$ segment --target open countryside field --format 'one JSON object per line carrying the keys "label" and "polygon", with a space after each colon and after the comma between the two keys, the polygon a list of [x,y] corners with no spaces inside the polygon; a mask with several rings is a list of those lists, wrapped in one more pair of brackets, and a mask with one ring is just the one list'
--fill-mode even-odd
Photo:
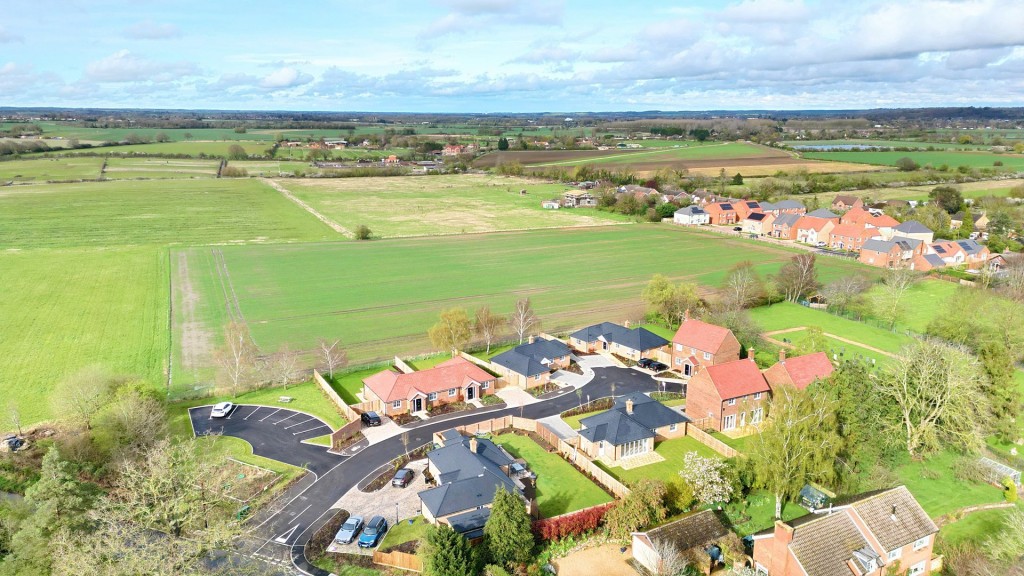
{"label": "open countryside field", "polygon": [[229,146],[238,145],[243,147],[247,154],[263,155],[270,146],[270,142],[236,141],[182,141],[174,142],[123,145],[104,147],[98,147],[61,151],[62,155],[91,154],[101,154],[124,155],[130,154],[151,155],[180,155],[197,156],[201,154],[211,157],[227,157]]}
{"label": "open countryside field", "polygon": [[0,301],[0,391],[5,401],[16,401],[25,424],[53,418],[50,397],[63,378],[91,364],[101,364],[115,374],[141,378],[155,384],[163,384],[167,360],[168,272],[166,251],[149,248],[115,249],[0,251],[0,268],[3,272],[4,296]]}
{"label": "open countryside field", "polygon": [[212,178],[216,177],[220,162],[216,160],[140,158],[109,158],[103,174],[106,179],[142,179],[146,178],[161,179],[192,178]]}
{"label": "open countryside field", "polygon": [[55,158],[24,160],[13,160],[0,162],[0,184],[73,180],[91,180],[101,178],[100,170],[103,163],[103,158]]}
{"label": "open countryside field", "polygon": [[953,142],[931,142],[908,140],[849,139],[840,140],[788,140],[783,143],[788,146],[795,147],[807,146],[812,147],[851,146],[890,147],[923,148],[932,148],[942,150],[988,150],[990,146],[981,144],[961,144]]}
{"label": "open countryside field", "polygon": [[974,168],[992,168],[995,162],[1003,162],[1003,168],[1019,170],[1024,168],[1024,155],[1008,154],[994,154],[990,152],[964,152],[960,151],[950,152],[942,151],[926,152],[887,152],[867,151],[863,152],[806,152],[801,155],[808,159],[835,161],[847,163],[895,166],[898,160],[905,157],[909,157],[922,166],[929,165],[936,167],[944,164],[952,168],[960,166],[968,166]]}
{"label": "open countryside field", "polygon": [[[319,337],[342,338],[353,364],[433,351],[425,333],[442,309],[462,306],[470,311],[485,303],[498,313],[509,313],[517,297],[529,297],[548,331],[559,331],[603,320],[620,321],[642,317],[641,290],[655,272],[713,287],[720,285],[732,264],[751,259],[761,274],[773,274],[797,252],[769,244],[671,226],[654,224],[359,242],[269,246],[231,246],[185,249],[187,268],[201,308],[196,314],[199,329],[211,341],[222,329],[227,298],[248,323],[254,340],[264,351],[271,352],[286,343],[296,350],[310,350]],[[870,276],[878,272],[855,262],[836,259],[819,260],[820,277],[826,280],[854,272]],[[191,389],[189,374],[194,371],[175,366],[175,389]],[[174,283],[183,282],[180,255],[172,254]],[[175,289],[175,311],[182,307]]]}
{"label": "open countryside field", "polygon": [[[894,188],[869,188],[853,191],[823,192],[816,195],[823,206],[829,204],[838,195],[852,195],[873,201],[894,200],[909,200],[926,201],[930,191],[939,185],[910,186]],[[976,199],[990,196],[999,197],[1007,197],[1013,187],[1024,184],[1024,179],[1001,179],[999,180],[988,180],[958,184],[950,184],[960,189],[964,198]],[[806,200],[806,195],[789,195],[789,199]]]}
{"label": "open countryside field", "polygon": [[296,196],[327,217],[351,230],[362,224],[368,225],[375,235],[390,237],[470,233],[520,229],[602,225],[633,220],[618,214],[590,209],[545,210],[540,205],[542,200],[561,197],[570,188],[556,183],[543,184],[533,180],[482,175],[460,175],[456,176],[352,178],[278,181]]}
{"label": "open countryside field", "polygon": [[0,248],[81,247],[118,245],[226,243],[341,239],[339,235],[270,187],[256,180],[224,180],[205,179],[176,181],[172,184],[158,181],[124,181],[0,188]]}

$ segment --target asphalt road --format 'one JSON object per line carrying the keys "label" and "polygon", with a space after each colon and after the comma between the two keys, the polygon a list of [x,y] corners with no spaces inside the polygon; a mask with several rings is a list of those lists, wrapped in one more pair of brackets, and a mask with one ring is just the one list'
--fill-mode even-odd
{"label": "asphalt road", "polygon": [[[302,573],[321,576],[330,574],[309,564],[304,555],[304,546],[319,527],[328,521],[334,511],[330,509],[339,498],[366,476],[404,452],[405,448],[400,437],[394,437],[371,446],[349,457],[328,454],[325,449],[298,443],[304,434],[288,436],[301,427],[287,429],[281,428],[287,421],[275,424],[276,417],[265,418],[245,415],[255,407],[237,408],[228,419],[209,420],[209,407],[192,409],[191,413],[197,434],[210,430],[245,439],[252,444],[256,454],[290,463],[300,461],[308,465],[315,474],[306,476],[283,493],[277,500],[277,505],[260,512],[251,521],[256,536],[250,554],[265,558],[277,558],[287,550],[295,567]],[[435,432],[470,423],[512,414],[534,419],[558,414],[579,404],[581,400],[572,389],[554,397],[528,406],[476,411],[461,417],[433,423],[429,421],[410,430],[408,445],[411,449],[430,442]],[[647,375],[632,369],[612,368],[595,368],[595,379],[581,388],[583,400],[611,396],[614,385],[614,396],[637,392],[651,392],[660,390],[659,384]],[[669,391],[678,391],[679,385],[670,386]],[[326,431],[320,431],[308,437],[323,435]],[[263,408],[267,413],[274,408]]]}

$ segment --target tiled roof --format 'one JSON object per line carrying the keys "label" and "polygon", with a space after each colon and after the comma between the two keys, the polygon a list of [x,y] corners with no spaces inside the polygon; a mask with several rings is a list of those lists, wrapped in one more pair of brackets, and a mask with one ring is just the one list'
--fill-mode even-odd
{"label": "tiled roof", "polygon": [[839,216],[827,209],[820,208],[809,213],[808,212],[808,216],[819,218],[831,219],[835,218],[839,218]]}
{"label": "tiled roof", "polygon": [[853,552],[869,545],[849,515],[844,513],[834,513],[795,528],[790,549],[808,576],[853,576],[846,562],[853,558]]}
{"label": "tiled roof", "polygon": [[655,437],[654,432],[621,411],[612,409],[583,419],[579,422],[584,428],[579,431],[579,435],[592,442],[606,441],[613,445],[620,445],[628,442]]}
{"label": "tiled roof", "polygon": [[502,467],[510,465],[514,461],[511,456],[491,441],[483,438],[475,438],[477,452],[471,450],[472,440],[459,434],[458,438],[445,432],[446,443],[443,447],[433,450],[426,456],[438,471],[439,486],[420,492],[418,496],[434,517],[443,516],[487,505],[492,501],[495,491],[502,486],[509,492],[522,493],[520,486],[503,472]]}
{"label": "tiled roof", "polygon": [[713,510],[703,510],[689,515],[644,533],[650,542],[659,541],[670,542],[678,551],[683,553],[694,548],[704,549],[725,536],[730,532],[722,518]]}
{"label": "tiled roof", "polygon": [[364,384],[385,402],[407,399],[418,392],[424,394],[467,386],[472,382],[492,382],[495,378],[478,366],[461,357],[455,357],[432,368],[405,374],[388,369],[363,379]]}
{"label": "tiled roof", "polygon": [[722,400],[741,397],[759,392],[766,392],[770,390],[769,386],[762,373],[751,359],[741,359],[717,365],[703,367],[702,370],[706,370],[717,390]]}
{"label": "tiled roof", "polygon": [[692,216],[699,215],[703,215],[707,213],[698,206],[692,205],[685,207],[681,208],[673,213],[680,215],[688,215]]}
{"label": "tiled roof", "polygon": [[879,235],[879,232],[875,229],[866,229],[862,224],[848,223],[843,223],[833,228],[830,232],[831,235],[846,237],[860,238],[864,236],[866,232],[871,236]]}
{"label": "tiled roof", "polygon": [[784,383],[794,386],[799,389],[804,389],[816,380],[822,380],[829,377],[835,368],[824,351],[810,354],[788,358],[775,364],[765,372],[765,377],[773,387]]}
{"label": "tiled roof", "polygon": [[799,214],[793,214],[787,213],[779,216],[773,223],[773,225],[778,226],[787,226],[793,227],[800,219],[803,216]]}
{"label": "tiled roof", "polygon": [[874,216],[867,220],[866,223],[877,228],[892,228],[900,225],[899,221],[892,217],[885,214],[880,214],[882,215]]}
{"label": "tiled roof", "polygon": [[488,469],[483,471],[479,475],[442,484],[436,487],[419,492],[419,496],[422,502],[435,518],[484,506],[491,503],[499,487],[504,487],[508,491],[515,493],[519,492],[513,481],[502,472]]}
{"label": "tiled roof", "polygon": [[600,324],[592,325],[572,333],[570,337],[585,342],[595,342],[602,338],[606,342],[618,344],[632,350],[643,351],[659,348],[666,345],[670,342],[642,327],[630,329],[611,322],[605,322]]}
{"label": "tiled roof", "polygon": [[793,200],[783,200],[775,203],[775,209],[782,210],[801,209],[805,207],[801,202]]}
{"label": "tiled roof", "polygon": [[673,424],[681,424],[690,420],[681,413],[666,406],[660,402],[641,392],[637,392],[617,398],[614,404],[614,410],[626,413],[626,405],[629,400],[633,400],[633,413],[630,417],[647,428],[654,429]]}
{"label": "tiled roof", "polygon": [[905,486],[901,486],[861,499],[851,504],[852,509],[859,515],[887,552],[914,542],[919,539],[937,532],[938,528]]}
{"label": "tiled roof", "polygon": [[538,338],[533,343],[520,345],[494,357],[491,361],[516,373],[530,377],[550,371],[549,364],[556,359],[566,356],[570,353],[569,347],[560,341]]}
{"label": "tiled roof", "polygon": [[686,347],[695,348],[699,350],[713,353],[718,351],[727,338],[732,334],[730,330],[726,328],[710,324],[692,318],[684,321],[674,336],[672,342]]}
{"label": "tiled roof", "polygon": [[896,231],[909,234],[912,233],[931,233],[932,231],[921,223],[915,220],[909,220],[895,227]]}
{"label": "tiled roof", "polygon": [[835,205],[841,202],[847,205],[852,205],[859,199],[855,196],[851,195],[837,195],[831,204]]}
{"label": "tiled roof", "polygon": [[831,221],[825,218],[808,215],[800,218],[796,225],[797,229],[812,229],[817,231],[821,231]]}
{"label": "tiled roof", "polygon": [[759,205],[760,209],[766,212],[775,210],[779,209],[776,205],[769,202],[760,202]]}

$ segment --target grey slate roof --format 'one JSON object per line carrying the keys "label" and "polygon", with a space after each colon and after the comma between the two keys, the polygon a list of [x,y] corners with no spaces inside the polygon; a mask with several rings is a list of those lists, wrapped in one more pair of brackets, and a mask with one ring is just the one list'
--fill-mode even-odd
{"label": "grey slate roof", "polygon": [[965,252],[968,255],[974,255],[980,252],[983,247],[979,243],[974,240],[960,240],[956,242]]}
{"label": "grey slate roof", "polygon": [[779,216],[772,224],[775,225],[783,226],[787,225],[791,227],[795,225],[797,221],[801,218],[801,214],[791,214],[787,213]]}
{"label": "grey slate roof", "polygon": [[914,220],[910,220],[905,222],[904,222],[894,228],[894,230],[904,233],[931,233],[931,230],[918,221]]}
{"label": "grey slate roof", "polygon": [[782,210],[797,209],[804,208],[804,206],[801,202],[793,200],[783,200],[775,203],[775,209]]}
{"label": "grey slate roof", "polygon": [[609,343],[615,343],[633,350],[644,351],[653,349],[668,345],[669,341],[641,327],[629,329],[617,324],[607,322],[590,326],[573,333],[570,337],[586,342],[593,342],[602,337]]}
{"label": "grey slate roof", "polygon": [[944,267],[947,263],[937,254],[925,254],[924,257],[926,261],[930,264],[935,267]]}
{"label": "grey slate roof", "polygon": [[673,214],[679,215],[683,215],[692,216],[703,215],[707,213],[699,207],[695,205],[691,205],[679,209]]}
{"label": "grey slate roof", "polygon": [[760,202],[759,204],[761,209],[766,212],[767,212],[779,209],[776,205],[770,202]]}
{"label": "grey slate roof", "polygon": [[484,508],[477,510],[473,510],[447,518],[449,523],[456,532],[461,534],[468,539],[472,539],[483,535],[483,529],[491,512],[491,508]]}
{"label": "grey slate roof", "polygon": [[492,502],[497,489],[503,486],[506,490],[515,493],[521,493],[512,480],[499,471],[484,470],[480,475],[443,484],[420,492],[419,496],[423,504],[435,518],[488,505]]}
{"label": "grey slate roof", "polygon": [[838,218],[839,216],[827,209],[823,208],[820,208],[806,215],[810,216],[829,219],[830,218]]}
{"label": "grey slate roof", "polygon": [[426,455],[438,470],[441,476],[438,481],[442,483],[478,476],[483,468],[499,468],[510,464],[515,460],[487,438],[477,438],[477,453],[470,451],[470,439],[460,435],[461,439],[430,452]]}
{"label": "grey slate roof", "polygon": [[687,417],[657,401],[643,393],[638,392],[620,397],[615,400],[614,409],[625,413],[627,400],[633,400],[633,410],[632,419],[652,430],[658,428],[672,424],[678,424],[690,421]]}
{"label": "grey slate roof", "polygon": [[[477,453],[470,449],[471,439],[460,435],[449,443],[428,453],[427,457],[439,472],[439,486],[419,492],[419,498],[435,518],[488,505],[500,485],[510,492],[522,494],[522,488],[502,471],[502,467],[510,465],[515,459],[488,439],[477,438]],[[442,434],[448,443],[449,431]]]}
{"label": "grey slate roof", "polygon": [[867,250],[888,253],[895,246],[899,246],[900,250],[905,251],[912,250],[922,243],[922,240],[902,237],[894,237],[890,240],[883,240],[875,238],[871,238],[865,241],[861,250]]}
{"label": "grey slate roof", "polygon": [[530,377],[551,371],[547,364],[556,358],[567,356],[570,352],[569,348],[562,341],[539,338],[533,344],[523,344],[494,357],[491,361],[516,373]]}
{"label": "grey slate roof", "polygon": [[606,441],[613,445],[620,445],[628,442],[655,437],[654,432],[632,419],[623,412],[616,410],[611,410],[580,420],[581,425],[585,427],[579,431],[579,435],[592,442]]}

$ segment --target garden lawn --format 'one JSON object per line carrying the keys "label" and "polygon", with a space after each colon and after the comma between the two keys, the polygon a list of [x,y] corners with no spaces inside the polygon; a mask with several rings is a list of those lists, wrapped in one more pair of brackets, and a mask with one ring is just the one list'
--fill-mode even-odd
{"label": "garden lawn", "polygon": [[[754,491],[749,494],[745,501],[732,501],[725,508],[726,515],[732,523],[732,528],[739,536],[743,537],[774,526],[775,503],[774,496],[765,491]],[[783,504],[782,516],[786,522],[810,514],[807,510],[798,504],[789,502]]]}
{"label": "garden lawn", "polygon": [[[871,350],[826,336],[825,339],[829,345],[825,351],[831,360],[837,358],[841,361],[847,359],[865,359],[870,365],[873,361],[877,367],[882,367],[891,362],[892,358]],[[780,339],[785,338],[799,347],[809,336],[806,330],[795,331],[773,336],[773,338]]]}
{"label": "garden lawn", "polygon": [[390,527],[383,540],[380,545],[381,550],[400,545],[412,541],[417,541],[425,539],[427,530],[430,525],[423,516],[418,516],[412,519],[411,525],[408,520],[404,520]]}
{"label": "garden lawn", "polygon": [[[905,328],[920,334],[925,333],[928,325],[931,320],[942,313],[945,308],[944,303],[954,296],[960,288],[959,284],[933,279],[924,279],[913,285],[908,291],[903,301],[903,317],[897,324],[898,328]],[[866,293],[868,298],[881,291],[882,286],[875,286]]]}
{"label": "garden lawn", "polygon": [[654,451],[666,459],[660,462],[626,470],[620,467],[610,467],[600,461],[595,461],[600,467],[628,486],[644,478],[658,479],[667,482],[674,482],[679,480],[678,472],[681,470],[684,456],[690,452],[696,452],[703,457],[724,457],[690,436],[657,442]]}
{"label": "garden lawn", "polygon": [[502,446],[515,457],[524,459],[530,468],[537,476],[537,494],[538,504],[542,517],[550,517],[613,501],[611,496],[555,453],[548,452],[527,436],[505,434],[491,438],[494,442]]}
{"label": "garden lawn", "polygon": [[[163,389],[168,351],[167,319],[168,315],[167,252],[146,248],[110,249],[0,251],[3,286],[0,305],[0,393],[6,402],[17,403],[24,425],[56,417],[51,408],[51,396],[60,386],[62,380],[89,365],[100,364],[116,375],[142,379]],[[0,220],[6,218],[0,207]]]}
{"label": "garden lawn", "polygon": [[535,180],[482,175],[457,175],[453,176],[429,176],[312,179],[308,180],[284,180],[280,182],[296,196],[329,218],[351,230],[365,224],[378,237],[395,237],[440,234],[458,234],[518,229],[605,225],[610,223],[633,220],[618,214],[590,209],[544,210],[540,201],[559,197],[572,188],[556,183],[539,183]]}
{"label": "garden lawn", "polygon": [[363,379],[373,375],[383,370],[391,368],[390,364],[382,364],[377,366],[343,373],[338,372],[332,380],[325,374],[322,375],[332,384],[332,387],[342,398],[349,405],[356,404],[361,402],[357,395],[362,393],[363,387]]}
{"label": "garden lawn", "polygon": [[719,432],[712,432],[711,435],[715,438],[721,441],[732,448],[743,454],[748,454],[753,445],[754,438],[754,434],[749,435],[738,438],[733,438]]}
{"label": "garden lawn", "polygon": [[894,470],[901,483],[905,484],[924,509],[933,519],[971,505],[999,502],[1003,500],[1003,493],[1001,489],[989,485],[962,481],[954,477],[952,466],[960,456],[948,451],[944,451],[918,462],[906,462],[898,466]]}
{"label": "garden lawn", "polygon": [[39,182],[69,180],[92,180],[101,178],[100,169],[104,160],[100,158],[46,158],[48,159],[15,160],[0,162],[0,184],[31,182]]}
{"label": "garden lawn", "polygon": [[[730,265],[751,259],[760,275],[773,274],[797,252],[769,244],[657,224],[633,225],[358,242],[314,243],[266,246],[217,246],[215,259],[210,248],[176,250],[172,256],[177,287],[182,266],[187,268],[198,296],[195,321],[209,334],[221,334],[228,298],[236,302],[261,350],[272,351],[286,343],[294,350],[312,351],[319,337],[341,337],[353,366],[436,352],[426,334],[444,308],[463,307],[469,312],[488,304],[496,314],[509,314],[517,298],[529,297],[547,332],[558,333],[615,317],[641,316],[645,307],[639,295],[654,273],[673,271],[672,280],[704,284],[706,293],[723,281]],[[830,258],[818,261],[822,280],[856,272],[871,276],[879,272],[855,262]],[[648,254],[653,246],[665,247],[656,258],[620,256],[627,254]],[[174,379],[184,378],[187,387],[193,371],[174,369]],[[176,289],[173,309],[177,311],[187,304]],[[773,316],[790,309],[784,305],[771,308]]]}
{"label": "garden lawn", "polygon": [[[909,343],[911,337],[904,334],[895,333],[860,322],[836,316],[827,312],[786,302],[769,306],[764,306],[751,310],[751,317],[767,332],[799,327],[819,326],[824,332],[836,335],[895,354],[903,344]],[[786,334],[779,334],[772,337],[778,339],[789,336]]]}
{"label": "garden lawn", "polygon": [[340,235],[266,185],[254,180],[225,180],[204,179],[176,181],[172,184],[160,181],[118,181],[55,185],[23,186],[0,188],[0,248],[81,247],[152,244],[156,245],[258,242],[287,242],[343,239]]}
{"label": "garden lawn", "polygon": [[565,416],[561,419],[574,430],[580,430],[580,420],[608,411],[606,410],[597,410],[583,413],[572,416]]}
{"label": "garden lawn", "polygon": [[946,545],[954,545],[968,542],[981,545],[990,537],[1002,530],[1005,519],[1012,509],[996,509],[973,512],[961,519],[942,526],[940,530],[941,542]]}

